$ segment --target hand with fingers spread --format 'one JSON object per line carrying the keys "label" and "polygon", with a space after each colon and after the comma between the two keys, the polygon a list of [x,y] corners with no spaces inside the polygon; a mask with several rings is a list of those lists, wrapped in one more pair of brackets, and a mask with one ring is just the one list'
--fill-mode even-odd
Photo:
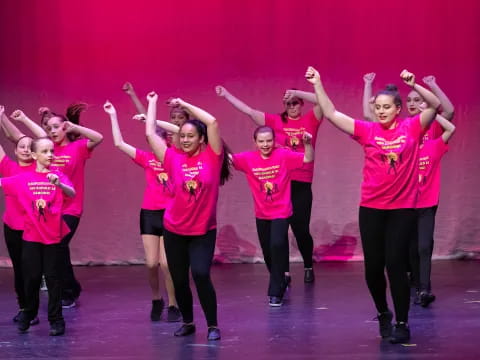
{"label": "hand with fingers spread", "polygon": [[372,84],[376,76],[376,73],[372,72],[364,75],[363,78],[364,82],[368,84]]}
{"label": "hand with fingers spread", "polygon": [[311,66],[309,66],[305,74],[305,77],[307,81],[314,85],[320,83],[320,75],[318,71],[314,68]]}
{"label": "hand with fingers spread", "polygon": [[405,83],[406,84],[411,87],[415,86],[415,75],[407,70],[405,69],[401,72],[400,76],[401,78]]}
{"label": "hand with fingers spread", "polygon": [[112,115],[116,114],[116,110],[111,102],[107,100],[103,106],[104,111],[108,114],[111,115]]}

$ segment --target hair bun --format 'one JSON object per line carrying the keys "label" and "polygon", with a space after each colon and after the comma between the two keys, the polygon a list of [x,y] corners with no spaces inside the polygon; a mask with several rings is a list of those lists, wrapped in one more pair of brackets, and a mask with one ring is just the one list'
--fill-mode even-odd
{"label": "hair bun", "polygon": [[395,84],[391,83],[385,86],[385,90],[393,92],[398,92],[398,88]]}

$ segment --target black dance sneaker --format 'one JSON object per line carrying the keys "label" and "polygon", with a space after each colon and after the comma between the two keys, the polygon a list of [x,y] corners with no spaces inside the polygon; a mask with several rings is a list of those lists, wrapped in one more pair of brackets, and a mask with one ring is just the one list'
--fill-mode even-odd
{"label": "black dance sneaker", "polygon": [[181,313],[177,307],[175,306],[169,306],[167,310],[167,322],[177,322],[181,321],[182,317]]}
{"label": "black dance sneaker", "polygon": [[428,307],[431,303],[435,301],[436,297],[432,293],[426,292],[421,292],[419,298],[420,296],[420,303],[422,307]]}
{"label": "black dance sneaker", "polygon": [[162,299],[158,299],[156,300],[152,300],[152,307],[151,311],[150,316],[151,321],[160,321],[161,316],[164,308],[164,300]]}
{"label": "black dance sneaker", "polygon": [[40,321],[39,320],[38,316],[35,317],[35,318],[30,321],[30,324],[31,326],[38,325]]}
{"label": "black dance sneaker", "polygon": [[194,324],[183,324],[179,329],[174,332],[174,336],[180,337],[185,336],[191,335],[191,334],[195,333],[195,331],[196,329]]}
{"label": "black dance sneaker", "polygon": [[213,341],[220,340],[221,338],[220,329],[216,327],[209,327],[208,330],[207,340],[209,341]]}
{"label": "black dance sneaker", "polygon": [[59,336],[64,335],[65,331],[65,323],[63,320],[59,320],[52,323],[50,325],[49,335],[52,336]]}
{"label": "black dance sneaker", "polygon": [[23,311],[23,309],[20,309],[17,314],[13,317],[13,322],[15,322],[15,323],[19,321],[20,318]]}
{"label": "black dance sneaker", "polygon": [[393,344],[402,343],[407,343],[410,339],[410,331],[409,327],[407,323],[400,322],[395,325],[395,326],[389,341]]}
{"label": "black dance sneaker", "polygon": [[380,336],[383,338],[389,338],[392,334],[392,322],[393,316],[392,312],[389,310],[385,312],[378,314],[377,318],[379,322],[379,328]]}
{"label": "black dance sneaker", "polygon": [[270,296],[269,299],[269,306],[274,307],[278,307],[282,306],[283,302],[283,299],[280,297],[274,296]]}
{"label": "black dance sneaker", "polygon": [[413,296],[413,304],[417,305],[421,304],[420,296],[420,292],[418,288],[415,292],[415,294]]}
{"label": "black dance sneaker", "polygon": [[23,311],[18,314],[17,324],[17,328],[20,333],[24,333],[29,329],[30,325],[30,321],[31,321]]}
{"label": "black dance sneaker", "polygon": [[315,279],[314,272],[313,268],[305,268],[304,271],[304,282],[307,283],[313,283]]}
{"label": "black dance sneaker", "polygon": [[62,308],[66,309],[68,308],[72,308],[76,306],[76,304],[74,300],[72,299],[63,299],[61,300]]}

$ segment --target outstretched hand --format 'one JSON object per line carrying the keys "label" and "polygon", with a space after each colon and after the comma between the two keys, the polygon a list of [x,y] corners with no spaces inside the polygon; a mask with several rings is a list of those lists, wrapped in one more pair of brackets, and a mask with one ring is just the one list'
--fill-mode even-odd
{"label": "outstretched hand", "polygon": [[314,68],[311,66],[309,66],[305,74],[305,77],[307,81],[314,85],[320,83],[320,75],[318,71]]}
{"label": "outstretched hand", "polygon": [[103,106],[104,111],[109,114],[112,115],[116,114],[116,110],[111,102],[107,100]]}
{"label": "outstretched hand", "polygon": [[408,86],[413,87],[415,84],[415,75],[407,70],[405,69],[401,72],[400,76],[401,78]]}

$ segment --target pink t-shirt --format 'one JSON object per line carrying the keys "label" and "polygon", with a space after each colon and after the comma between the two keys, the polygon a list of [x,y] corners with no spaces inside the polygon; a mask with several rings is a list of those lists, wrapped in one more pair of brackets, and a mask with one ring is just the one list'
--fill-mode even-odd
{"label": "pink t-shirt", "polygon": [[218,197],[223,154],[216,155],[208,144],[203,151],[194,157],[173,149],[167,149],[164,161],[164,167],[172,179],[174,197],[167,207],[164,216],[164,225],[167,230],[182,235],[202,235],[216,228],[216,209]]}
{"label": "pink t-shirt", "polygon": [[422,142],[422,144],[430,140],[432,140],[436,139],[442,135],[444,131],[442,127],[438,122],[434,120],[427,129],[427,130],[422,138],[421,144]]}
{"label": "pink t-shirt", "polygon": [[[4,223],[12,229],[17,230],[23,230],[23,214],[24,216],[23,210],[16,198],[5,194],[5,210],[3,218]],[[5,155],[0,163],[0,175],[3,177],[9,177],[17,175],[21,173],[35,170],[36,166],[35,162],[27,166],[21,166],[16,162],[12,160]]]}
{"label": "pink t-shirt", "polygon": [[54,151],[54,160],[52,164],[52,169],[56,169],[64,173],[72,182],[76,191],[76,196],[72,198],[67,198],[64,207],[64,214],[80,217],[83,211],[84,189],[84,173],[86,160],[90,158],[91,152],[87,147],[88,139],[81,139],[69,143],[63,147],[55,144]]}
{"label": "pink t-shirt", "polygon": [[[2,186],[6,195],[16,197],[23,210],[24,216],[24,229],[23,238],[25,241],[36,242],[48,245],[59,243],[64,236],[70,232],[69,228],[62,218],[62,209],[64,202],[64,195],[62,190],[57,186],[50,183],[47,177],[47,173],[41,173],[34,171],[30,171],[11,177],[1,179]],[[70,182],[66,176],[60,172],[56,171],[51,172],[58,175],[61,182],[67,185],[72,186]]]}
{"label": "pink t-shirt", "polygon": [[[286,147],[294,151],[304,153],[305,150],[302,138],[305,131],[312,135],[312,146],[315,148],[318,130],[323,119],[318,120],[315,116],[313,109],[299,119],[295,120],[287,118],[287,122],[283,122],[280,115],[276,114],[271,114],[265,113],[265,124],[273,128],[275,132],[276,142],[278,145]],[[292,180],[311,183],[313,179],[314,162],[304,164],[300,169],[294,170],[291,175]]]}
{"label": "pink t-shirt", "polygon": [[358,141],[363,147],[365,155],[364,160],[363,177],[360,206],[381,209],[415,208],[418,194],[418,160],[419,144],[424,133],[421,125],[419,115],[398,121],[397,128],[389,130],[383,128],[379,123],[359,120],[355,120],[354,139]]}
{"label": "pink t-shirt", "polygon": [[169,176],[163,167],[162,163],[158,161],[153,153],[136,149],[135,157],[133,161],[145,170],[146,187],[143,198],[142,209],[153,210],[158,210],[165,209],[173,197],[173,188]]}
{"label": "pink t-shirt", "polygon": [[420,183],[419,197],[417,203],[417,208],[424,208],[438,205],[440,190],[441,168],[441,160],[443,156],[448,150],[448,145],[444,143],[442,137],[437,137],[436,139],[425,142],[420,148],[419,155],[419,185]]}
{"label": "pink t-shirt", "polygon": [[236,169],[245,173],[253,196],[255,207],[255,214],[256,218],[269,220],[278,219],[284,219],[292,216],[292,209],[290,185],[291,175],[295,169],[302,167],[303,163],[304,154],[299,152],[294,152],[288,149],[282,148],[275,148],[268,159],[262,158],[259,151],[245,152],[233,155],[233,164]]}

